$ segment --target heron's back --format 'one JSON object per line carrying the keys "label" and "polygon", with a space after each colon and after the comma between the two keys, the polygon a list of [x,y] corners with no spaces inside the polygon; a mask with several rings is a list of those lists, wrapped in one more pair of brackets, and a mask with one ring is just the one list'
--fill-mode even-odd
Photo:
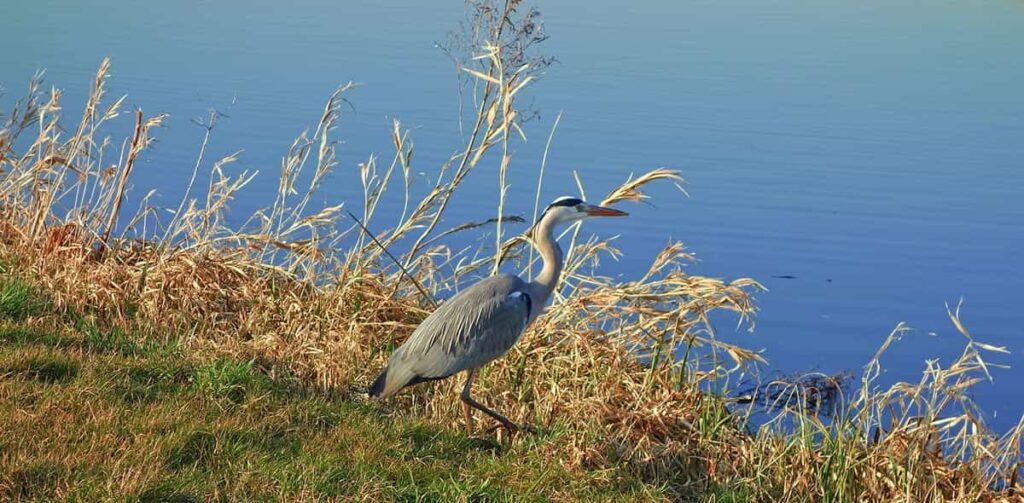
{"label": "heron's back", "polygon": [[528,323],[533,304],[524,282],[514,275],[498,275],[487,278],[458,293],[433,312],[420,324],[407,341],[394,352],[384,370],[371,387],[370,394],[376,397],[389,397],[407,385],[430,380],[441,379],[462,371],[478,367],[505,354],[518,340]]}

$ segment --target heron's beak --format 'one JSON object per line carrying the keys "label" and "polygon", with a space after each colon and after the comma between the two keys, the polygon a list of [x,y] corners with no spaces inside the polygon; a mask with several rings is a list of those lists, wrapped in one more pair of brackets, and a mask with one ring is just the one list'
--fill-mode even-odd
{"label": "heron's beak", "polygon": [[620,216],[627,216],[628,213],[618,210],[611,208],[593,205],[588,205],[585,211],[589,216],[601,216],[605,217]]}

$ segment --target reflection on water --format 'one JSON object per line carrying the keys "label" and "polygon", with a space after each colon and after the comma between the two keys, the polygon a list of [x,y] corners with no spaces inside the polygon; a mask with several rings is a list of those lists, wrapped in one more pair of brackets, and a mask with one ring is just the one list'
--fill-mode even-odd
{"label": "reflection on water", "polygon": [[[578,171],[592,193],[601,193],[632,173],[664,165],[683,170],[691,197],[682,199],[670,186],[655,194],[656,207],[633,207],[631,224],[587,223],[596,232],[622,234],[623,261],[605,264],[611,274],[636,275],[669,238],[681,239],[702,259],[692,270],[716,276],[751,276],[766,283],[756,335],[734,334],[748,345],[765,347],[774,367],[783,371],[859,369],[898,320],[919,328],[887,354],[888,379],[916,378],[927,356],[953,357],[963,344],[946,318],[944,304],[965,297],[964,320],[980,340],[1009,347],[1022,357],[1024,208],[1021,140],[1024,136],[1024,29],[1024,9],[1019,3],[887,0],[861,2],[729,0],[598,6],[579,0],[543,6],[550,39],[545,50],[559,60],[531,93],[541,118],[531,123],[530,142],[516,147],[510,190],[511,210],[528,216],[544,139],[558,111],[563,114],[548,160],[544,199],[576,190],[570,173]],[[189,122],[213,106],[225,114],[212,139],[211,158],[245,148],[240,164],[272,174],[294,136],[317,118],[323,101],[337,84],[351,80],[361,83],[339,129],[342,167],[327,184],[332,201],[360,193],[355,166],[370,154],[390,152],[390,119],[414,127],[415,171],[432,172],[452,151],[459,137],[455,68],[434,45],[461,16],[462,3],[310,1],[301,6],[267,0],[240,2],[179,1],[148,4],[143,10],[110,0],[88,2],[39,1],[6,3],[0,13],[0,44],[6,48],[0,81],[13,96],[38,68],[47,68],[49,82],[66,89],[65,107],[80,107],[92,73],[104,55],[113,57],[113,88],[147,111],[172,113],[155,150],[138,170],[137,188],[156,186],[170,203],[187,180],[203,131]],[[996,383],[979,387],[978,398],[1002,427],[1018,419],[1022,369],[996,372]],[[468,181],[474,192],[455,201],[448,219],[454,223],[492,216],[497,175],[483,168]],[[267,175],[237,205],[239,215],[266,201],[277,180]]]}

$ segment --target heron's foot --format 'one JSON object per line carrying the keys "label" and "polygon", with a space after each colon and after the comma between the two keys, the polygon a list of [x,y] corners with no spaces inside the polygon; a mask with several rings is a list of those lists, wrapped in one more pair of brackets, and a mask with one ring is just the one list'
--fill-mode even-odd
{"label": "heron's foot", "polygon": [[520,433],[537,434],[538,430],[527,424],[517,424],[510,421],[503,421],[498,424],[493,426],[487,430],[487,434],[493,432],[499,428],[504,428],[510,436],[514,436]]}

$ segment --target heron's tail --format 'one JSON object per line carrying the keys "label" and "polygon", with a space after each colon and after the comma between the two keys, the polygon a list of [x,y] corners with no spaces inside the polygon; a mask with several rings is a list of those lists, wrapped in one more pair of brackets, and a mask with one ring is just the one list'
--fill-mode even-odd
{"label": "heron's tail", "polygon": [[388,367],[385,367],[378,377],[374,381],[368,390],[368,395],[373,398],[381,398],[384,392],[386,385],[388,373]]}

